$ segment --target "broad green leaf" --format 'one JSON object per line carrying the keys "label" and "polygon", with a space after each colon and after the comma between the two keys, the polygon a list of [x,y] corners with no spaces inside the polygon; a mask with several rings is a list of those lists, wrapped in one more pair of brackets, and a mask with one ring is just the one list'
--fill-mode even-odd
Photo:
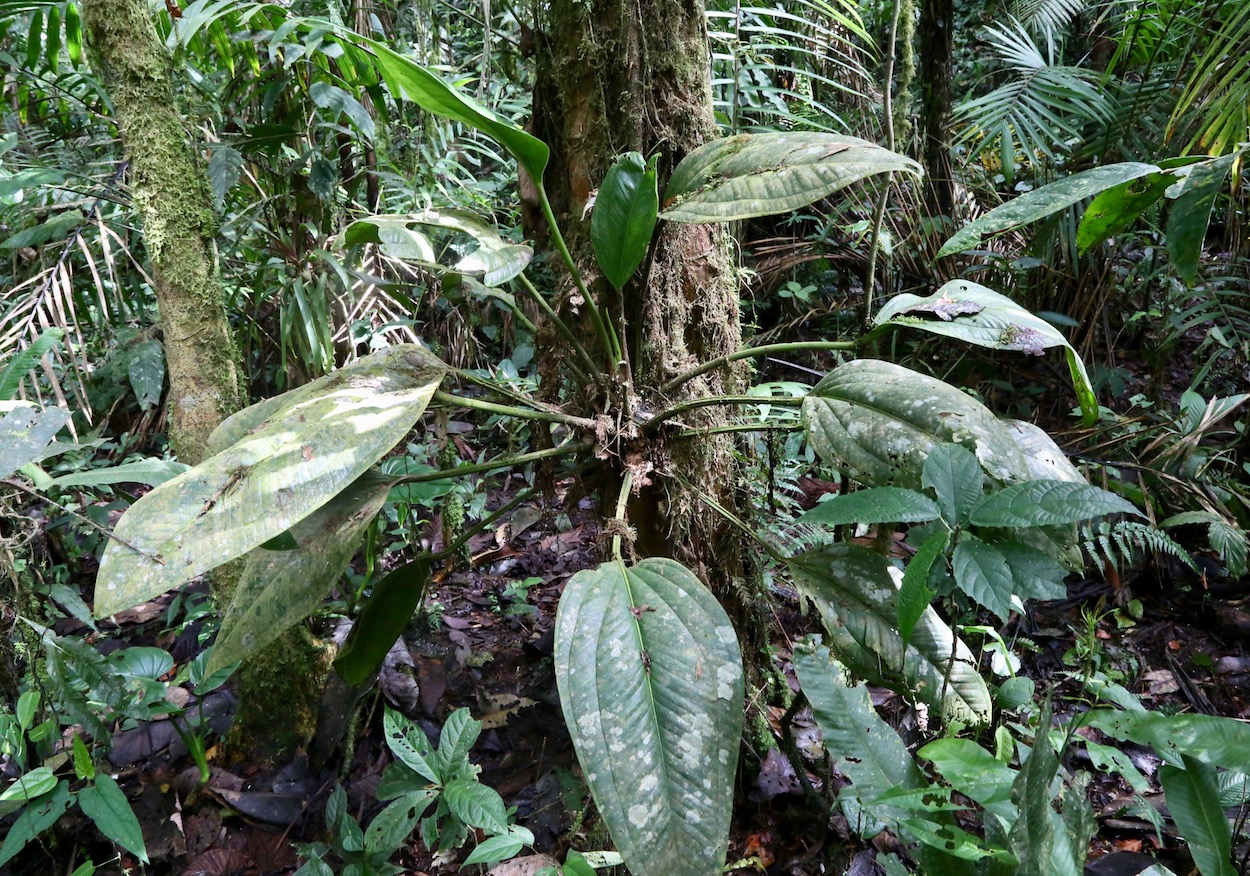
{"label": "broad green leaf", "polygon": [[430,564],[428,556],[422,555],[408,563],[396,568],[375,584],[334,663],[334,668],[345,681],[352,685],[363,684],[381,664],[392,646],[406,628],[422,598],[430,579]]}
{"label": "broad green leaf", "polygon": [[[147,493],[124,514],[105,550],[97,578],[95,612],[105,617],[158,595],[250,551],[291,528],[338,495],[405,436],[425,408],[444,375],[444,366],[417,345],[401,345],[382,350],[284,395],[280,404],[266,403],[267,418],[215,456]],[[234,432],[228,419],[218,430]]]}
{"label": "broad green leaf", "polygon": [[68,781],[61,780],[51,792],[32,802],[23,809],[9,828],[0,849],[0,868],[5,865],[29,843],[54,825],[69,807],[71,800]]}
{"label": "broad green leaf", "polygon": [[53,328],[45,331],[27,347],[13,355],[0,371],[0,401],[7,401],[14,398],[22,381],[31,370],[36,367],[43,355],[56,347],[65,334],[62,329]]}
{"label": "broad green leaf", "polygon": [[633,275],[646,255],[657,220],[658,203],[656,157],[646,162],[638,151],[620,155],[607,173],[598,191],[592,213],[591,238],[597,262],[611,285],[619,291]]}
{"label": "broad green leaf", "polygon": [[965,524],[972,508],[982,499],[984,479],[982,470],[974,455],[964,447],[954,444],[942,444],[933,448],[922,465],[922,486],[933,490],[946,520],[952,524]]}
{"label": "broad green leaf", "polygon": [[928,497],[912,490],[895,487],[876,487],[835,496],[818,504],[798,518],[800,523],[834,526],[854,523],[859,524],[923,522],[934,520],[941,516],[941,509]]}
{"label": "broad green leaf", "polygon": [[933,564],[944,552],[949,541],[950,531],[941,528],[923,542],[905,568],[897,599],[897,626],[904,645],[908,644],[915,626],[936,595],[927,585]]}
{"label": "broad green leaf", "polygon": [[1176,182],[1176,177],[1170,173],[1158,172],[1128,180],[1102,192],[1094,198],[1083,214],[1077,232],[1077,243],[1081,253],[1128,228],[1142,213],[1162,198],[1167,188]]}
{"label": "broad green leaf", "polygon": [[1171,206],[1166,227],[1169,257],[1178,274],[1188,286],[1194,283],[1213,204],[1231,168],[1243,153],[1239,150],[1226,155],[1195,165],[1187,176],[1179,185],[1179,190],[1175,203]]}
{"label": "broad green leaf", "polygon": [[398,761],[434,784],[441,784],[443,780],[434,765],[434,752],[428,740],[420,728],[399,713],[387,706],[384,713],[384,731],[386,744]]}
{"label": "broad green leaf", "polygon": [[6,478],[23,466],[42,457],[44,450],[71,416],[68,410],[58,407],[47,407],[41,411],[29,406],[21,405],[7,412],[0,420],[0,478]]}
{"label": "broad green leaf", "polygon": [[955,789],[995,814],[1014,820],[1014,806],[1001,804],[1010,804],[1012,786],[1017,773],[971,739],[943,738],[927,744],[916,753],[918,757],[932,762],[944,779]]}
{"label": "broad green leaf", "polygon": [[105,773],[98,773],[93,784],[81,789],[77,798],[80,809],[90,818],[105,837],[135,855],[144,863],[149,862],[141,828],[128,799],[115,780]]}
{"label": "broad green leaf", "polygon": [[79,732],[74,732],[72,740],[72,759],[77,779],[89,781],[94,780],[96,772],[91,755]]}
{"label": "broad green leaf", "polygon": [[[211,673],[256,654],[293,626],[311,615],[322,603],[351,560],[365,530],[381,508],[395,479],[368,471],[347,488],[290,530],[296,548],[276,550],[259,547],[249,553],[224,618],[207,672]],[[411,616],[411,611],[401,619],[405,623]]]}
{"label": "broad green leaf", "polygon": [[1146,794],[1150,789],[1150,783],[1133,761],[1131,757],[1113,746],[1100,744],[1087,739],[1084,743],[1092,765],[1101,772],[1119,774],[1137,794]]}
{"label": "broad green leaf", "polygon": [[69,210],[58,214],[37,225],[18,232],[0,243],[0,249],[16,250],[25,247],[38,247],[53,242],[63,241],[86,221],[84,216],[79,210]]}
{"label": "broad green leaf", "polygon": [[130,353],[128,367],[128,377],[141,409],[145,410],[159,404],[163,389],[166,371],[164,348],[160,341],[154,338],[150,338],[137,345]]}
{"label": "broad green leaf", "polygon": [[998,207],[961,229],[944,244],[937,254],[937,259],[978,246],[983,239],[1047,217],[1120,184],[1161,171],[1158,165],[1126,162],[1096,167],[1064,178],[1021,195]]}
{"label": "broad green leaf", "polygon": [[868,141],[844,135],[808,132],[780,132],[757,134],[741,134],[709,142],[685,157],[673,172],[665,192],[663,220],[693,223],[716,223],[777,214],[803,207],[870,176],[891,172],[907,172],[919,177],[921,167],[911,160]]}
{"label": "broad green leaf", "polygon": [[498,115],[409,58],[394,51],[382,43],[349,33],[342,36],[373,54],[377,68],[396,97],[410,100],[430,112],[463,123],[492,137],[510,151],[537,186],[541,186],[545,168],[549,158],[549,149],[543,142],[527,133],[514,123]]}
{"label": "broad green leaf", "polygon": [[[386,254],[394,258],[412,262],[435,272],[451,271],[479,278],[488,287],[496,286],[511,280],[522,272],[532,259],[533,253],[530,247],[503,239],[496,228],[465,212],[454,210],[431,210],[420,213],[399,215],[374,215],[352,222],[339,237],[347,245],[371,243],[379,245]],[[458,233],[470,238],[478,246],[466,255],[456,248],[436,247],[430,233]],[[441,262],[438,252],[445,249],[452,257]]]}
{"label": "broad green leaf", "polygon": [[173,460],[145,459],[106,468],[84,470],[53,478],[47,486],[67,487],[72,486],[101,486],[122,483],[139,483],[151,486],[156,486],[170,480],[188,470],[190,466]]}
{"label": "broad green leaf", "polygon": [[1011,597],[1014,587],[1014,582],[1009,568],[1003,555],[992,546],[971,536],[965,536],[955,548],[952,557],[952,568],[956,585],[977,603],[987,608],[1005,622],[1011,612]]}
{"label": "broad green leaf", "polygon": [[735,776],[743,716],[742,660],[735,632],[723,608],[692,572],[672,560],[650,557],[631,567],[617,561],[577,573],[566,585],[556,620],[555,668],[562,709],[588,784],[616,846],[634,876],[717,876],[723,866],[733,805]]}
{"label": "broad green leaf", "polygon": [[[509,859],[516,855],[527,843],[522,837],[508,832],[508,834],[492,837],[478,844],[473,851],[463,862],[464,866],[477,863],[482,863],[489,866],[500,861]],[[533,843],[532,834],[528,842]]]}
{"label": "broad green leaf", "polygon": [[391,803],[376,816],[365,831],[366,846],[375,849],[396,849],[402,847],[434,800],[436,792],[432,790],[423,790],[403,795]]}
{"label": "broad green leaf", "polygon": [[443,790],[443,799],[447,804],[452,813],[467,825],[496,834],[504,832],[507,827],[506,807],[500,795],[493,789],[473,779],[458,779],[448,783]]}
{"label": "broad green leaf", "polygon": [[943,721],[958,720],[971,724],[984,724],[990,719],[991,701],[989,691],[967,646],[957,638],[931,607],[923,610],[906,644],[897,629],[897,588],[886,558],[855,545],[837,544],[814,549],[787,561],[797,587],[815,603],[821,614],[828,640],[841,661],[847,664],[856,675],[904,691],[924,703]]}
{"label": "broad green leaf", "polygon": [[0,793],[0,818],[25,806],[27,802],[50,792],[56,788],[58,781],[51,767],[41,766],[24,773]]}
{"label": "broad green leaf", "polygon": [[317,80],[308,86],[308,97],[320,108],[330,110],[334,121],[337,122],[339,116],[345,116],[356,129],[364,140],[372,142],[375,138],[375,124],[373,118],[362,104],[346,91],[323,80]]}
{"label": "broad green leaf", "polygon": [[1182,768],[1166,763],[1159,768],[1158,776],[1172,817],[1181,833],[1202,876],[1235,876],[1240,871],[1231,865],[1232,841],[1230,825],[1219,798],[1215,767],[1187,755],[1181,755]]}
{"label": "broad green leaf", "polygon": [[907,293],[893,297],[872,320],[875,326],[909,327],[993,349],[1018,351],[1041,356],[1044,350],[1057,346],[1063,348],[1074,388],[1087,426],[1097,420],[1098,404],[1082,360],[1066,338],[1052,325],[1001,294],[971,281],[954,280],[945,284],[930,296],[922,297]]}
{"label": "broad green leaf", "polygon": [[1073,523],[1115,513],[1143,516],[1133,505],[1116,494],[1091,485],[1059,480],[1037,480],[1009,486],[988,495],[972,512],[971,522],[980,526],[1021,528]]}
{"label": "broad green leaf", "polygon": [[1056,600],[1067,596],[1065,581],[1067,570],[1055,558],[1030,546],[1008,539],[998,540],[988,539],[994,548],[1005,560],[1014,584],[1013,592],[1023,599]]}
{"label": "broad green leaf", "polygon": [[973,451],[984,470],[998,481],[1009,483],[1028,477],[1027,463],[1004,426],[978,401],[946,383],[893,364],[875,360],[853,360],[834,369],[812,389],[803,402],[802,415],[808,438],[820,458],[867,486],[891,485],[916,489],[921,488],[923,461],[938,444],[955,443]]}
{"label": "broad green leaf", "polygon": [[434,757],[434,763],[445,784],[460,775],[467,768],[469,751],[478,739],[482,729],[482,723],[473,719],[468,709],[463,708],[457,710],[450,715],[442,727],[438,747]]}
{"label": "broad green leaf", "polygon": [[[866,684],[852,685],[846,669],[831,656],[829,649],[815,644],[809,638],[794,647],[793,660],[796,674],[823,735],[826,749],[838,759],[838,769],[851,780],[854,792],[863,804],[872,810],[875,799],[896,789],[923,789],[928,784],[897,733],[876,714]],[[888,807],[880,807],[888,818],[898,815]]]}
{"label": "broad green leaf", "polygon": [[1122,711],[1095,710],[1088,713],[1088,724],[1115,738],[1153,747],[1158,755],[1173,766],[1184,767],[1184,755],[1225,769],[1245,770],[1246,752],[1250,750],[1250,724],[1230,718],[1195,714],[1171,715],[1149,711]]}

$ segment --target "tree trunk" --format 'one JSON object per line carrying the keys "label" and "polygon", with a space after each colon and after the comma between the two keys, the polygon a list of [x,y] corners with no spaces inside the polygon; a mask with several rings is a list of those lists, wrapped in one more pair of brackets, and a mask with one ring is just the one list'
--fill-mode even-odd
{"label": "tree trunk", "polygon": [[[242,404],[236,353],[225,311],[214,242],[218,227],[205,170],[196,161],[177,108],[169,55],[157,35],[147,0],[83,0],[83,18],[96,71],[113,104],[117,125],[129,161],[132,199],[143,225],[143,235],[155,283],[169,377],[170,441],[179,459],[191,465],[202,461],[210,432]],[[316,696],[326,669],[325,655],[306,629],[296,629],[248,663],[236,682],[241,702],[233,738],[235,747],[252,756],[282,758],[307,741],[316,723]],[[221,605],[226,605],[240,564],[229,564],[213,574],[214,591]]]}
{"label": "tree trunk", "polygon": [[932,215],[954,218],[954,192],[951,159],[950,127],[954,13],[953,0],[921,0],[921,12],[917,36],[920,49],[919,78],[921,90],[922,160],[928,180],[929,204]]}
{"label": "tree trunk", "polygon": [[[622,325],[622,343],[636,399],[622,398],[612,407],[654,409],[688,398],[741,393],[745,380],[745,368],[723,368],[683,385],[668,398],[659,389],[667,381],[701,362],[733,352],[741,346],[737,281],[728,236],[721,226],[662,223],[649,259],[619,297],[596,273],[584,207],[618,153],[630,151],[659,155],[660,191],[675,165],[694,148],[719,135],[712,112],[708,50],[703,3],[690,0],[553,0],[538,35],[539,68],[534,101],[534,133],[550,145],[553,154],[545,180],[555,213],[605,315]],[[712,433],[692,440],[626,434],[618,450],[622,467],[629,466],[641,488],[629,505],[629,522],[637,534],[636,549],[640,556],[668,555],[686,564],[714,589],[736,621],[748,659],[767,636],[743,566],[742,537],[703,499],[708,498],[731,510],[739,507],[738,469],[730,436]],[[705,407],[682,418],[682,429],[713,429],[729,421],[725,408]]]}

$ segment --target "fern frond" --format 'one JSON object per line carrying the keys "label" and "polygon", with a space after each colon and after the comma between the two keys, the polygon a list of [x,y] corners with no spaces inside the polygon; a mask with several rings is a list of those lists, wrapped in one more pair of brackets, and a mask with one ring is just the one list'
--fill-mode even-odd
{"label": "fern frond", "polygon": [[1081,528],[1081,540],[1085,551],[1094,562],[1107,564],[1118,571],[1122,565],[1132,565],[1140,555],[1146,552],[1171,556],[1196,572],[1200,571],[1188,552],[1165,532],[1157,527],[1132,521],[1109,522],[1104,520],[1094,524],[1084,524]]}

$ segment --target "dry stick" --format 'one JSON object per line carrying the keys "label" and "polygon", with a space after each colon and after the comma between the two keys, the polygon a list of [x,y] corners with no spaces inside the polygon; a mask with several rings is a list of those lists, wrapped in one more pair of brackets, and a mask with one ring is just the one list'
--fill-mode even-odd
{"label": "dry stick", "polygon": [[[541,293],[525,275],[521,274],[517,278],[520,282],[522,287],[534,300],[559,333],[568,341],[575,351],[586,363],[596,383],[602,383],[603,377],[602,369],[589,354],[577,336],[559,316]],[[586,377],[584,372],[581,376]]]}
{"label": "dry stick", "polygon": [[534,461],[576,453],[583,449],[582,444],[567,442],[556,447],[481,463],[458,466],[453,468],[413,475],[402,476],[396,481],[396,485],[413,484],[447,479],[512,467]]}
{"label": "dry stick", "polygon": [[817,342],[787,342],[742,349],[734,353],[725,355],[704,363],[681,374],[669,381],[661,387],[661,392],[668,393],[695,378],[718,368],[724,367],[735,361],[778,353],[800,351],[853,351],[859,343],[855,341],[833,341]]}
{"label": "dry stick", "polygon": [[524,419],[559,423],[583,429],[592,429],[596,426],[594,420],[549,410],[531,410],[493,403],[483,400],[456,396],[439,390],[434,393],[433,400],[446,404]]}
{"label": "dry stick", "polygon": [[117,536],[112,532],[86,517],[41,493],[29,488],[18,482],[10,479],[0,480],[0,485],[7,486],[18,490],[34,498],[45,501],[91,527],[106,537],[115,541],[130,549],[163,565],[164,561],[156,553],[142,549],[131,543]]}
{"label": "dry stick", "polygon": [[641,424],[642,432],[651,432],[667,421],[683,413],[703,407],[719,405],[758,405],[765,404],[780,407],[800,407],[803,400],[799,398],[759,396],[719,396],[689,400],[670,407]]}

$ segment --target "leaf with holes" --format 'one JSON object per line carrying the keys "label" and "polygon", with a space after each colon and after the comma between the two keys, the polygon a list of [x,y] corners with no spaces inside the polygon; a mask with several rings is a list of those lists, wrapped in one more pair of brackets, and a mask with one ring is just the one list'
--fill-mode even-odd
{"label": "leaf with holes", "polygon": [[906,643],[898,631],[897,589],[886,558],[855,545],[835,544],[811,550],[787,561],[797,587],[818,606],[831,647],[856,675],[907,691],[944,720],[957,720],[980,725],[989,721],[991,705],[989,690],[976,668],[976,661],[968,647],[958,639],[930,606],[921,610]]}
{"label": "leaf with holes", "polygon": [[1028,465],[1004,426],[983,404],[948,384],[894,364],[875,360],[853,360],[834,369],[803,399],[802,416],[808,439],[819,456],[864,485],[921,488],[923,462],[935,445],[954,442],[971,450],[987,473],[1000,482],[1013,482],[1028,477]]}
{"label": "leaf with holes", "polygon": [[665,192],[663,220],[692,223],[717,223],[777,214],[803,207],[872,175],[903,171],[920,177],[921,169],[916,162],[868,141],[844,135],[809,132],[776,132],[759,134],[742,134],[709,142],[686,156],[673,172]]}
{"label": "leaf with holes", "polygon": [[[874,326],[909,327],[992,349],[1018,351],[1038,356],[1051,347],[1063,347],[1074,388],[1087,424],[1091,424],[1097,419],[1098,405],[1083,362],[1066,338],[1052,325],[1000,293],[970,281],[954,280],[945,284],[930,296],[923,297],[907,293],[892,298],[873,319]],[[929,310],[943,302],[966,306],[964,311],[943,319],[928,319]]]}
{"label": "leaf with holes", "polygon": [[7,477],[23,466],[40,458],[50,442],[70,418],[70,411],[59,407],[48,407],[41,410],[23,404],[14,407],[0,418],[0,478]]}
{"label": "leaf with holes", "polygon": [[743,714],[743,672],[736,635],[722,607],[692,572],[671,560],[650,557],[631,567],[617,560],[574,575],[560,600],[555,636],[556,675],[562,708],[590,789],[626,866],[637,876],[715,876],[721,872],[726,851]]}
{"label": "leaf with holes", "polygon": [[[266,403],[267,418],[219,453],[146,494],[124,514],[106,548],[97,578],[95,612],[104,617],[152,598],[252,550],[299,523],[343,491],[406,435],[431,399],[446,368],[419,345],[400,345],[372,354],[336,372],[283,395],[281,403]],[[232,432],[229,419],[220,429]]]}
{"label": "leaf with holes", "polygon": [[351,561],[365,530],[384,503],[395,478],[367,472],[355,482],[289,531],[295,548],[274,550],[262,546],[250,552],[227,610],[206,672],[210,674],[256,653],[281,636],[288,629],[313,614]]}

